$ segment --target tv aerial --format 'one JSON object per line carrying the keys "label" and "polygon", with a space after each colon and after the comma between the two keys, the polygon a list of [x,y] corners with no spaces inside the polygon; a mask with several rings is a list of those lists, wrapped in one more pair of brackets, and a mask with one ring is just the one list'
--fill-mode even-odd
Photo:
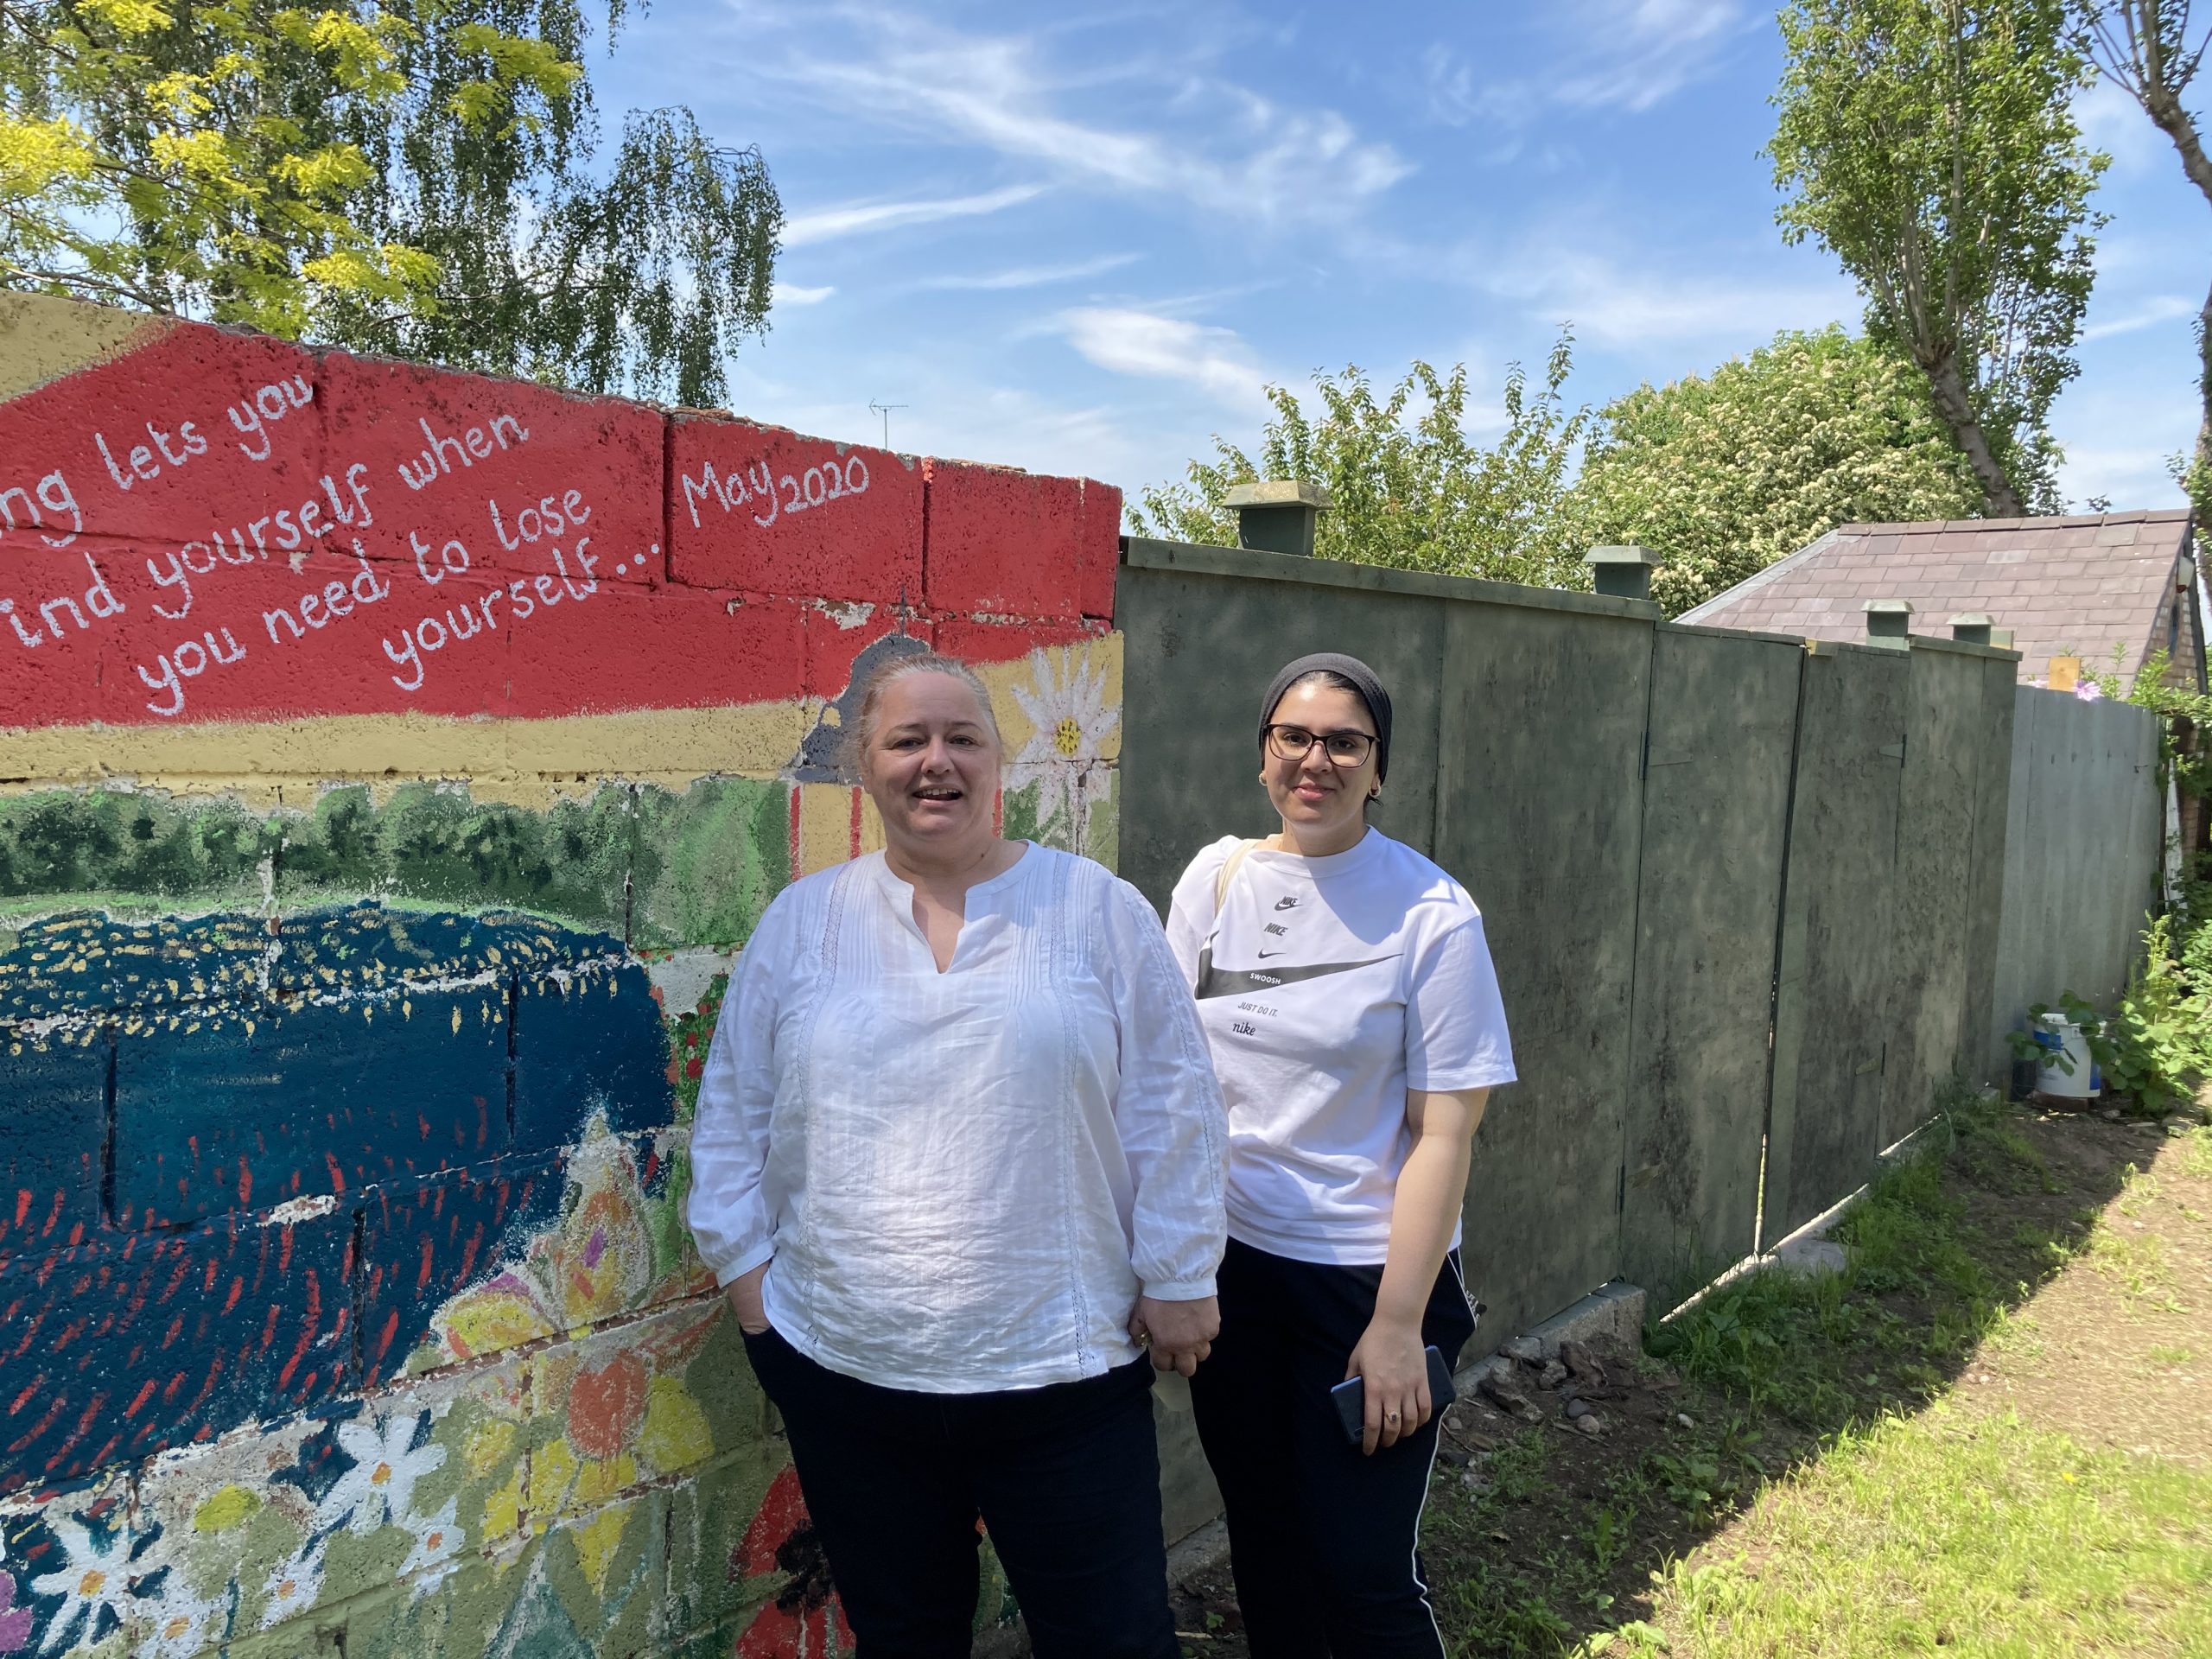
{"label": "tv aerial", "polygon": [[890,447],[888,435],[888,414],[894,410],[902,410],[911,406],[904,404],[882,404],[872,400],[868,406],[871,412],[878,414],[882,419],[883,447],[887,450]]}

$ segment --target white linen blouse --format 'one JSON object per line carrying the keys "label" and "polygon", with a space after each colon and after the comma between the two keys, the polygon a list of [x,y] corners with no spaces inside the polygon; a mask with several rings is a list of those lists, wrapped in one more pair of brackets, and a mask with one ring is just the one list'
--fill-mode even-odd
{"label": "white linen blouse", "polygon": [[1225,1112],[1194,1004],[1154,913],[1135,889],[1092,861],[1031,844],[1007,871],[969,889],[951,963],[941,975],[912,911],[913,890],[876,854],[800,879],[772,900],[742,952],[709,1050],[693,1127],[688,1220],[702,1256],[724,1285],[766,1261],[766,1317],[786,1341],[823,1366],[885,1387],[944,1394],[1036,1387],[1095,1376],[1138,1356],[1127,1328],[1139,1291],[1165,1300],[1211,1296],[1224,1243]]}

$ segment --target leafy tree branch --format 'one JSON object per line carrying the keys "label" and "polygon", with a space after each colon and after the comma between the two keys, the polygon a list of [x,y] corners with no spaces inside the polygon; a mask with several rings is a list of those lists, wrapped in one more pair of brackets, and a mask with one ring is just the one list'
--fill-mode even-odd
{"label": "leafy tree branch", "polygon": [[[721,395],[723,360],[746,334],[765,330],[783,210],[760,151],[714,143],[685,109],[632,112],[604,158],[583,56],[591,28],[578,0],[338,0],[298,7],[264,0],[0,0],[0,285],[100,297],[468,368],[709,404]],[[625,0],[609,0],[603,19],[610,43],[623,21]]]}
{"label": "leafy tree branch", "polygon": [[[2183,101],[2212,42],[2212,25],[2191,40],[2190,0],[2088,0],[2084,10],[2094,60],[2106,77],[2133,98],[2175,147],[2186,176],[2212,205],[2212,158],[2207,155],[2199,123]],[[2212,514],[2212,291],[2209,291],[2196,321],[2201,417],[2195,452],[2183,471],[2183,482],[2201,523]]]}
{"label": "leafy tree branch", "polygon": [[1936,408],[1981,486],[1986,512],[2002,518],[2056,509],[2056,449],[2046,428],[2051,402],[2079,368],[2071,354],[2093,282],[2090,194],[2109,158],[2084,149],[2069,106],[2091,71],[2065,0],[1793,0],[1779,15],[1789,60],[1775,101],[1780,112],[1770,152],[1787,200],[1777,215],[1789,242],[1811,238],[1834,252],[1866,294],[1868,333],[1904,355],[1926,377]]}

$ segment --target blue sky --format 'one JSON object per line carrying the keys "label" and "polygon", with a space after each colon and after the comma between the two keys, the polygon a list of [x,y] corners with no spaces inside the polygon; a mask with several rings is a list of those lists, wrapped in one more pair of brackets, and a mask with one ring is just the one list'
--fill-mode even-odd
{"label": "blue sky", "polygon": [[[734,361],[729,402],[738,413],[841,439],[878,441],[887,403],[894,448],[1097,477],[1130,490],[1173,476],[1218,433],[1249,446],[1264,415],[1261,388],[1354,362],[1387,383],[1414,356],[1470,365],[1478,435],[1497,425],[1497,395],[1509,359],[1538,371],[1560,322],[1579,336],[1571,398],[1599,404],[1637,385],[1703,371],[1790,327],[1859,319],[1859,301],[1827,254],[1780,241],[1766,143],[1781,52],[1770,9],[1736,0],[1548,0],[1542,4],[1328,6],[1268,11],[1208,1],[1030,8],[1003,3],[853,4],[793,0],[663,0],[593,67],[603,110],[684,102],[720,141],[760,144],[789,214],[771,333]],[[2191,442],[2196,424],[2190,320],[2212,271],[2212,213],[2186,184],[2170,147],[2130,103],[2101,87],[2082,107],[2092,138],[2113,154],[2082,375],[2056,406],[2069,500],[2109,495],[2117,508],[2178,504],[2162,458]]]}

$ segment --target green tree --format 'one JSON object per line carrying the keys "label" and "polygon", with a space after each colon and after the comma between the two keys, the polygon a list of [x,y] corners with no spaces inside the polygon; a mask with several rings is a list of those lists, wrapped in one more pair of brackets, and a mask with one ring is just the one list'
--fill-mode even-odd
{"label": "green tree", "polygon": [[1572,363],[1572,335],[1563,333],[1549,356],[1543,386],[1532,391],[1520,365],[1510,367],[1503,391],[1506,430],[1487,448],[1466,436],[1467,375],[1463,364],[1444,377],[1420,359],[1380,403],[1363,372],[1356,367],[1313,377],[1322,407],[1312,415],[1288,388],[1268,388],[1275,415],[1264,424],[1256,460],[1217,436],[1214,460],[1192,461],[1185,481],[1144,490],[1128,514],[1137,534],[1183,541],[1235,544],[1234,516],[1221,504],[1230,487],[1262,479],[1295,480],[1325,486],[1332,499],[1316,531],[1316,555],[1364,563],[1553,586],[1587,585],[1579,561],[1584,548],[1570,541],[1560,510],[1589,416],[1586,408],[1567,409],[1560,394]]}
{"label": "green tree", "polygon": [[1904,353],[1927,376],[1937,410],[1972,466],[1991,515],[2007,517],[2056,507],[2056,448],[2046,431],[2049,407],[2078,367],[2071,354],[2092,283],[2089,196],[2108,158],[2084,149],[2069,106],[2091,71],[2065,0],[1790,0],[1779,15],[1789,60],[1775,100],[1781,111],[1770,152],[1786,200],[1777,218],[1792,243],[1810,236],[1834,252],[1866,294],[1868,332]]}
{"label": "green tree", "polygon": [[[2184,106],[2183,95],[2196,78],[2212,40],[2212,26],[2191,39],[2190,0],[2084,0],[2085,20],[2090,30],[2094,60],[2106,76],[2133,99],[2175,148],[2185,175],[2209,203],[2212,203],[2212,165],[2196,117]],[[2194,453],[2182,468],[2182,477],[2200,523],[2212,522],[2212,293],[2209,293],[2196,322],[2201,418]]]}
{"label": "green tree", "polygon": [[[611,391],[670,391],[684,403],[715,400],[726,352],[765,325],[782,209],[758,150],[717,149],[682,108],[630,113],[610,157],[601,157],[590,86],[581,60],[590,27],[576,0],[327,0],[299,8],[267,0],[0,0],[0,286],[92,296],[343,345]],[[622,24],[625,0],[609,0],[604,22],[610,42]]]}
{"label": "green tree", "polygon": [[1932,408],[1924,378],[1880,344],[1833,326],[1819,333],[1783,333],[1748,356],[1658,388],[1645,385],[1602,410],[1568,511],[1586,544],[1637,543],[1662,556],[1653,578],[1653,596],[1673,615],[1718,594],[1844,522],[1937,519],[1971,516],[1983,499],[1971,468]]}

